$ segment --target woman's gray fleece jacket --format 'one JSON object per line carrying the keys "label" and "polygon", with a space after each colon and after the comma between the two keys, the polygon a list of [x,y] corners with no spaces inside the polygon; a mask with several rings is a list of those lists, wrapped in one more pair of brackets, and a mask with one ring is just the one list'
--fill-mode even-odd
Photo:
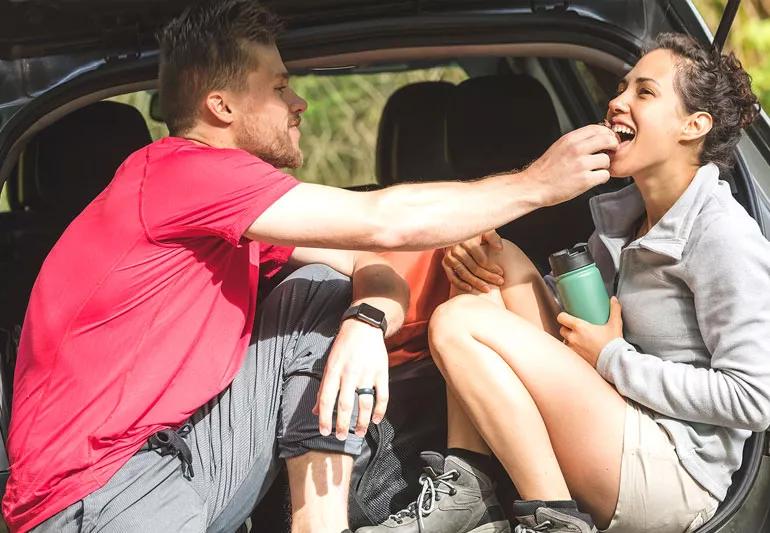
{"label": "woman's gray fleece jacket", "polygon": [[610,294],[616,294],[622,304],[623,338],[614,339],[601,351],[596,370],[624,396],[650,409],[656,421],[670,434],[682,464],[697,482],[720,500],[724,499],[733,472],[740,467],[744,442],[752,431],[765,431],[770,424],[770,245],[756,224],[732,196],[728,183],[719,180],[718,168],[712,164],[701,167],[688,188],[667,213],[647,234],[624,247],[634,233],[645,206],[636,185],[591,199],[591,208],[596,228],[588,243]]}

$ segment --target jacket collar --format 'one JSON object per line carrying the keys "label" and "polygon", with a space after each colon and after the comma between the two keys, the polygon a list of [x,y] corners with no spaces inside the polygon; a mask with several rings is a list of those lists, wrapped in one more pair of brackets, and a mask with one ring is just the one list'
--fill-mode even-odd
{"label": "jacket collar", "polygon": [[[685,191],[659,221],[641,238],[635,244],[641,247],[670,257],[678,261],[682,258],[684,248],[689,238],[696,218],[719,181],[719,171],[717,166],[711,163],[699,168],[695,176]],[[638,222],[644,211],[643,199],[636,185],[633,184],[618,191],[597,196],[590,200],[590,206],[597,233],[613,256],[619,255],[621,248],[632,236]]]}

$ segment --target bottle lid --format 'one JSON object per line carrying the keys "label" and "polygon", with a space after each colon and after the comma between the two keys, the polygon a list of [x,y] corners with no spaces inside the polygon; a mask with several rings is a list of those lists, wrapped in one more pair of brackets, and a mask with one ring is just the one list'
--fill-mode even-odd
{"label": "bottle lid", "polygon": [[594,261],[589,251],[587,243],[580,243],[570,248],[561,250],[550,255],[549,262],[554,276],[558,277],[564,274],[594,263]]}

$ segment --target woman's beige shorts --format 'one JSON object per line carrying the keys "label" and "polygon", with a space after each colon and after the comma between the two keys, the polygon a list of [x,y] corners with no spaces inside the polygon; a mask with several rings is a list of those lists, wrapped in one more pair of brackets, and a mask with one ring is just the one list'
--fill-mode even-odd
{"label": "woman's beige shorts", "polygon": [[693,480],[680,463],[668,433],[653,420],[648,411],[631,401],[627,401],[618,503],[610,524],[606,531],[614,533],[654,532],[659,533],[680,533],[693,531],[712,517],[718,505],[719,501]]}

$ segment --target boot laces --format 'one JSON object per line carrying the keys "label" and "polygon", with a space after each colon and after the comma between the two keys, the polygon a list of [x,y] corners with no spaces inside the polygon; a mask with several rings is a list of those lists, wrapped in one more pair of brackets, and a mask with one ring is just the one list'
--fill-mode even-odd
{"label": "boot laces", "polygon": [[515,529],[514,528],[514,533],[534,533],[547,532],[550,527],[552,526],[552,522],[550,520],[546,520],[538,524],[533,527],[522,525],[517,525]]}
{"label": "boot laces", "polygon": [[410,503],[406,508],[393,514],[388,518],[394,520],[397,524],[401,524],[405,519],[417,517],[419,525],[420,531],[424,530],[423,518],[431,514],[435,509],[436,502],[440,499],[442,494],[453,496],[456,491],[451,482],[456,481],[459,477],[459,473],[455,470],[451,470],[443,474],[439,475],[426,472],[420,476],[419,481],[422,487],[420,494],[415,502]]}

